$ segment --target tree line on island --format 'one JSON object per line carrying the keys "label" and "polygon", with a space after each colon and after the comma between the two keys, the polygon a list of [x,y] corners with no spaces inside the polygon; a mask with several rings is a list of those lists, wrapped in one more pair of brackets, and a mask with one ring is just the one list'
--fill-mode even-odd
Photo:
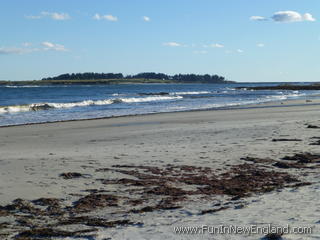
{"label": "tree line on island", "polygon": [[121,73],[99,73],[88,72],[84,73],[61,74],[60,76],[44,78],[41,80],[45,81],[66,80],[70,81],[93,80],[122,80],[120,79],[127,80],[142,79],[151,80],[155,80],[171,82],[192,83],[223,83],[230,82],[223,77],[218,75],[214,75],[204,74],[205,75],[197,74],[181,74],[169,75],[162,73],[148,72],[140,73],[133,75],[126,75],[126,76]]}

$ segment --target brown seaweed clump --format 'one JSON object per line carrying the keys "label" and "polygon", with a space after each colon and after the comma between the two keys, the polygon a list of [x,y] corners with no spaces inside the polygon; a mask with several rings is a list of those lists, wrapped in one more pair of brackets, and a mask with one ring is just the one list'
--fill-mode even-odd
{"label": "brown seaweed clump", "polygon": [[78,212],[86,212],[94,210],[98,208],[113,207],[117,206],[118,201],[118,197],[112,195],[102,194],[91,194],[81,198],[75,202],[72,208],[73,211]]}
{"label": "brown seaweed clump", "polygon": [[[18,240],[61,238],[68,237],[93,239],[96,231],[100,228],[134,225],[143,225],[143,223],[132,221],[131,217],[136,214],[144,214],[157,211],[172,211],[183,207],[188,201],[209,200],[216,200],[218,196],[225,196],[226,202],[217,204],[211,209],[199,211],[199,214],[209,214],[227,209],[234,203],[253,194],[268,192],[286,187],[299,187],[311,184],[299,180],[297,177],[287,172],[277,171],[278,168],[294,168],[303,172],[306,168],[317,167],[320,162],[320,155],[308,153],[302,153],[284,157],[281,161],[265,158],[254,158],[250,157],[242,158],[245,163],[233,166],[223,172],[213,168],[189,165],[142,166],[138,165],[115,165],[109,168],[102,168],[95,171],[105,174],[105,178],[93,180],[104,187],[98,189],[88,189],[89,194],[78,197],[70,204],[66,199],[48,198],[41,198],[30,201],[19,199],[14,200],[10,205],[0,206],[0,216],[5,217],[9,216],[15,219],[14,223],[0,223],[0,236],[9,236],[12,231],[16,231],[14,238]],[[72,173],[65,173],[60,176],[66,179],[85,177],[88,174]],[[75,225],[85,230],[73,231],[67,231],[61,227]],[[121,173],[122,177],[113,179],[107,178],[109,172]],[[95,217],[97,212],[105,210],[103,217]],[[116,191],[108,189],[117,189]]]}

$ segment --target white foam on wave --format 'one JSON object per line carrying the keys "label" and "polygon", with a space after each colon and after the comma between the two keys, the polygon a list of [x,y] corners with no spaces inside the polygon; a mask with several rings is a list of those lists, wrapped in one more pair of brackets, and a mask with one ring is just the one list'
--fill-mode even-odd
{"label": "white foam on wave", "polygon": [[150,102],[157,101],[172,100],[176,100],[184,98],[181,96],[151,96],[153,97],[130,98],[119,98],[99,100],[87,100],[79,102],[61,103],[38,103],[22,105],[4,106],[0,107],[0,114],[9,113],[23,112],[30,111],[35,111],[53,109],[71,108],[76,107],[83,107],[97,105],[106,105],[118,103],[129,103]]}
{"label": "white foam on wave", "polygon": [[292,93],[286,94],[282,93],[282,95],[274,95],[268,96],[265,98],[272,100],[284,100],[292,98],[296,98],[301,97],[307,95],[304,93],[299,93],[299,91],[293,91]]}
{"label": "white foam on wave", "polygon": [[6,85],[3,87],[10,88],[38,88],[43,86],[33,85],[20,85],[22,86],[14,85]]}
{"label": "white foam on wave", "polygon": [[48,103],[49,106],[53,108],[66,108],[79,107],[83,107],[93,105],[105,105],[112,104],[114,100],[108,99],[105,100],[95,100],[97,101],[91,100],[86,100],[81,102],[69,103]]}
{"label": "white foam on wave", "polygon": [[209,94],[212,92],[208,91],[188,91],[186,92],[173,92],[168,94],[173,95],[192,95],[205,94]]}
{"label": "white foam on wave", "polygon": [[289,97],[284,95],[281,95],[277,96],[267,96],[266,99],[271,100],[284,100],[288,98]]}
{"label": "white foam on wave", "polygon": [[171,100],[175,100],[184,98],[181,96],[149,96],[151,97],[135,98],[122,98],[118,99],[122,102],[129,103],[145,102],[154,101]]}

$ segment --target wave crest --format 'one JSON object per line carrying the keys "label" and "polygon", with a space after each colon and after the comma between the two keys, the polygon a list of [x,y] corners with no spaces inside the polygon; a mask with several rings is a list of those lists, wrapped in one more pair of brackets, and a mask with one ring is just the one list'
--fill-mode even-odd
{"label": "wave crest", "polygon": [[32,111],[37,111],[53,109],[69,108],[78,107],[82,107],[98,105],[104,105],[124,103],[131,103],[148,102],[170,100],[175,100],[182,99],[182,96],[151,96],[153,97],[130,98],[119,98],[99,100],[85,100],[80,102],[60,103],[37,103],[21,105],[4,106],[0,107],[0,114],[7,113],[23,112]]}
{"label": "wave crest", "polygon": [[192,95],[205,94],[209,94],[212,92],[208,91],[189,91],[185,92],[171,92],[170,95]]}

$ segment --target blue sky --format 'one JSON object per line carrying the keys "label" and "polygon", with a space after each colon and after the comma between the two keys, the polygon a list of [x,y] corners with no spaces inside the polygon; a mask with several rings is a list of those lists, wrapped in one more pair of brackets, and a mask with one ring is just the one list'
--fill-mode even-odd
{"label": "blue sky", "polygon": [[0,17],[0,80],[32,80],[64,73],[81,72],[121,72],[125,74],[154,71],[170,74],[183,73],[201,73],[218,74],[235,81],[320,81],[320,0],[314,0],[200,0],[84,0],[1,0]]}

